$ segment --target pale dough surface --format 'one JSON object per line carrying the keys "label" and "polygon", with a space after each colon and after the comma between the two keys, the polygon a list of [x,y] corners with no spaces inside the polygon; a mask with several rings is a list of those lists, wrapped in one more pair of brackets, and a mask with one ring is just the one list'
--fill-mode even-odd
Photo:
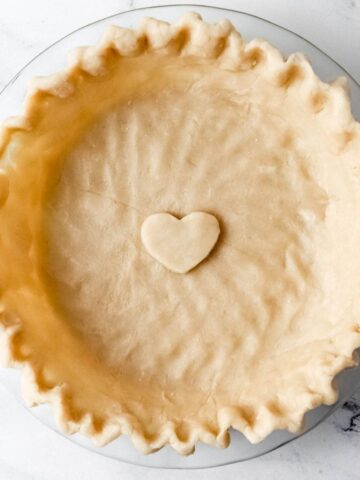
{"label": "pale dough surface", "polygon": [[[225,392],[232,396],[267,395],[267,382],[285,384],[289,374],[295,378],[304,368],[304,361],[311,361],[322,343],[331,339],[334,309],[342,309],[340,296],[322,302],[326,278],[320,278],[316,261],[322,260],[322,268],[331,268],[331,256],[336,254],[338,243],[330,244],[320,259],[318,234],[325,226],[324,221],[330,198],[321,181],[313,173],[319,137],[312,133],[317,124],[310,126],[313,138],[299,139],[304,119],[285,121],[297,98],[285,99],[282,91],[270,88],[267,96],[264,81],[247,90],[241,79],[232,87],[241,94],[213,85],[212,69],[197,82],[136,96],[126,103],[117,106],[95,123],[78,143],[67,159],[49,204],[47,220],[49,249],[46,267],[55,282],[60,303],[66,308],[68,321],[83,334],[86,340],[114,369],[159,385],[180,389],[182,384],[203,389],[206,393]],[[202,267],[182,277],[165,270],[149,256],[142,246],[140,232],[143,221],[152,213],[166,211],[180,216],[202,210],[212,213],[221,221],[223,232],[215,251]],[[276,371],[276,378],[264,378],[268,371]],[[259,94],[270,99],[258,104]],[[314,151],[311,159],[306,151]],[[283,367],[292,363],[291,370]]]}
{"label": "pale dough surface", "polygon": [[[52,402],[60,426],[68,432],[82,431],[102,444],[126,432],[140,450],[150,453],[168,442],[181,453],[191,453],[197,440],[223,446],[228,443],[227,428],[232,425],[253,441],[259,441],[276,428],[300,429],[304,411],[320,404],[334,402],[337,396],[331,381],[337,372],[353,363],[352,352],[359,345],[360,217],[360,130],[350,113],[348,98],[341,81],[331,86],[321,83],[301,55],[284,62],[277,50],[260,40],[246,46],[227,22],[212,27],[191,14],[174,26],[148,19],[137,37],[132,31],[111,30],[98,50],[78,50],[69,73],[35,83],[24,120],[12,123],[3,131],[0,185],[0,262],[0,319],[6,333],[9,358],[27,366],[24,394],[30,403]],[[181,219],[192,212],[205,212],[217,218],[222,232],[207,259],[188,272],[180,275],[164,267],[147,252],[141,239],[141,228],[148,217],[162,211]]]}
{"label": "pale dough surface", "polygon": [[[66,306],[69,320],[114,367],[135,376],[142,375],[158,383],[190,382],[205,389],[230,385],[234,392],[241,392],[244,376],[257,356],[264,355],[264,346],[276,344],[277,355],[298,344],[296,322],[303,326],[309,339],[317,338],[319,331],[326,330],[328,319],[315,328],[305,328],[304,322],[313,323],[313,318],[302,315],[317,292],[311,286],[314,249],[311,239],[315,226],[324,218],[327,196],[318,184],[309,177],[306,161],[296,150],[290,155],[282,145],[284,133],[272,115],[256,107],[248,114],[250,100],[248,96],[233,104],[227,101],[228,93],[203,87],[194,91],[165,90],[131,100],[130,105],[121,105],[95,124],[73,150],[67,160],[50,202],[47,222],[49,253],[46,268],[54,279],[61,304]],[[142,223],[150,213],[165,211],[180,215],[199,210],[211,211],[222,221],[224,233],[214,253],[202,267],[184,276],[179,276],[164,269],[150,258],[142,246],[140,234]],[[307,228],[301,209],[312,219],[312,229]]]}

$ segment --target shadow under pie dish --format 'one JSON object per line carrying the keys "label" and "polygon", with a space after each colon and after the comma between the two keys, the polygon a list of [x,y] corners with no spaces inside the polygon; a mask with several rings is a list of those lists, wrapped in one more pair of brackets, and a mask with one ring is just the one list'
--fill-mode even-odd
{"label": "shadow under pie dish", "polygon": [[[305,411],[320,404],[334,402],[337,396],[330,382],[338,371],[353,364],[352,350],[359,346],[357,293],[358,193],[359,126],[351,117],[349,101],[341,81],[323,85],[301,54],[284,60],[278,51],[260,39],[245,44],[227,21],[211,27],[193,14],[172,25],[146,18],[136,32],[112,27],[98,46],[73,52],[67,72],[33,81],[23,117],[8,121],[2,133],[0,236],[0,289],[5,361],[24,365],[24,395],[29,404],[51,402],[60,427],[70,433],[80,430],[101,445],[121,434],[129,434],[138,449],[149,453],[169,442],[181,454],[191,453],[197,440],[224,447],[228,442],[227,428],[232,425],[256,443],[277,427],[298,431]],[[172,251],[189,258],[208,236],[207,214],[218,234],[203,258],[199,254],[184,273],[173,271]],[[148,246],[152,239],[162,254],[170,244],[170,265]],[[158,213],[165,223],[142,235],[144,228]],[[177,226],[174,234],[167,221]]]}

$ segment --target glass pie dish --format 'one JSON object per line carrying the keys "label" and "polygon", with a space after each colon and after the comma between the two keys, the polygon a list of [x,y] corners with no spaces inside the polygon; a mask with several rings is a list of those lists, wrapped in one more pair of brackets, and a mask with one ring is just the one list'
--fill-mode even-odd
{"label": "glass pie dish", "polygon": [[[28,64],[5,89],[0,98],[2,115],[9,116],[20,110],[19,102],[23,97],[26,81],[38,74],[45,75],[64,67],[65,52],[81,44],[93,44],[108,23],[113,23],[133,27],[140,18],[150,15],[165,20],[173,20],[190,9],[198,11],[208,21],[212,22],[228,17],[246,39],[260,36],[266,38],[286,54],[296,51],[302,51],[310,58],[316,71],[323,80],[331,80],[341,75],[347,75],[352,92],[354,115],[359,113],[359,86],[331,59],[301,38],[283,29],[258,18],[232,11],[187,5],[187,6],[156,7],[128,12],[102,20],[77,31],[58,42]],[[95,451],[114,458],[138,464],[157,467],[190,468],[209,467],[244,460],[267,452],[299,436],[277,431],[261,443],[256,445],[251,445],[239,434],[233,432],[231,446],[222,452],[200,444],[194,455],[186,459],[179,457],[173,452],[166,448],[150,457],[143,457],[134,450],[127,438],[122,438],[100,450],[92,446],[89,441],[77,436],[73,437],[74,441]],[[338,381],[340,393],[339,402],[331,407],[322,407],[309,413],[306,418],[304,431],[311,429],[336,408],[353,390],[356,380],[356,369],[341,375]],[[36,416],[48,425],[53,426],[52,417],[47,407],[40,407],[34,410]],[[3,372],[4,382],[11,387],[12,372]]]}

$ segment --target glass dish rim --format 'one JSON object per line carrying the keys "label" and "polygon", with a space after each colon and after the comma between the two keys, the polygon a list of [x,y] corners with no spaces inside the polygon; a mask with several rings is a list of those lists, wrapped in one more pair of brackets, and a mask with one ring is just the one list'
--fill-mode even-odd
{"label": "glass dish rim", "polygon": [[218,10],[240,14],[261,20],[293,35],[299,38],[320,52],[335,64],[360,88],[360,81],[358,81],[338,62],[316,45],[301,35],[293,31],[288,28],[260,16],[239,10],[217,6],[202,4],[191,3],[191,4],[176,3],[172,4],[160,4],[127,9],[117,13],[97,19],[71,31],[65,35],[59,38],[44,49],[38,53],[27,62],[23,66],[2,88],[0,91],[1,96],[5,91],[18,77],[27,67],[39,57],[54,46],[75,33],[96,24],[131,12],[145,10],[150,10],[165,7],[165,8],[174,7],[204,8]]}
{"label": "glass dish rim", "polygon": [[[87,28],[102,22],[117,18],[132,12],[147,10],[155,10],[161,8],[175,8],[179,7],[198,8],[228,12],[250,17],[273,26],[298,38],[316,50],[334,64],[360,89],[360,82],[351,74],[338,62],[316,45],[301,35],[288,28],[260,16],[232,8],[228,8],[219,6],[193,3],[176,3],[168,4],[166,3],[127,9],[98,19],[90,22],[69,32],[55,41],[39,52],[21,67],[0,90],[0,96],[6,93],[6,91],[29,66],[46,52],[67,38]],[[337,400],[321,418],[305,431],[299,433],[295,436],[284,441],[262,453],[251,455],[245,458],[234,460],[225,461],[216,465],[204,466],[163,466],[147,465],[128,460],[117,458],[111,455],[103,455],[100,450],[94,450],[84,445],[79,444],[70,436],[63,433],[36,416],[33,411],[22,404],[22,407],[42,424],[50,430],[58,434],[72,443],[90,452],[115,461],[120,461],[132,465],[144,468],[167,470],[199,470],[212,469],[234,464],[245,462],[262,456],[272,452],[302,437],[317,427],[327,419],[345,402],[351,397],[352,393],[348,393],[341,401]],[[18,401],[20,399],[12,392],[10,392]]]}

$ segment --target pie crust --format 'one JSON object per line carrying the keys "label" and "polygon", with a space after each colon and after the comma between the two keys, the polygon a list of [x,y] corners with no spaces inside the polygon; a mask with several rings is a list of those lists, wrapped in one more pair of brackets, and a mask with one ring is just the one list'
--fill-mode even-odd
{"label": "pie crust", "polygon": [[[321,404],[332,404],[338,396],[332,378],[344,368],[357,364],[352,352],[360,345],[360,255],[360,125],[353,119],[344,78],[329,84],[321,82],[302,53],[284,58],[271,44],[259,39],[246,43],[227,20],[211,26],[191,12],[172,25],[146,17],[136,31],[111,26],[98,45],[72,51],[68,70],[49,77],[33,79],[22,116],[7,120],[0,138],[0,291],[1,357],[6,365],[23,367],[23,394],[28,405],[51,403],[59,428],[68,433],[82,432],[101,446],[125,433],[139,450],[147,454],[169,444],[180,454],[191,454],[197,441],[223,447],[228,446],[230,426],[240,431],[252,442],[259,442],[275,429],[301,430],[304,413]],[[141,226],[148,216],[163,212],[181,218],[195,212],[209,213],[219,221],[221,233],[209,256],[187,273],[174,273],[155,260],[141,244]]]}

